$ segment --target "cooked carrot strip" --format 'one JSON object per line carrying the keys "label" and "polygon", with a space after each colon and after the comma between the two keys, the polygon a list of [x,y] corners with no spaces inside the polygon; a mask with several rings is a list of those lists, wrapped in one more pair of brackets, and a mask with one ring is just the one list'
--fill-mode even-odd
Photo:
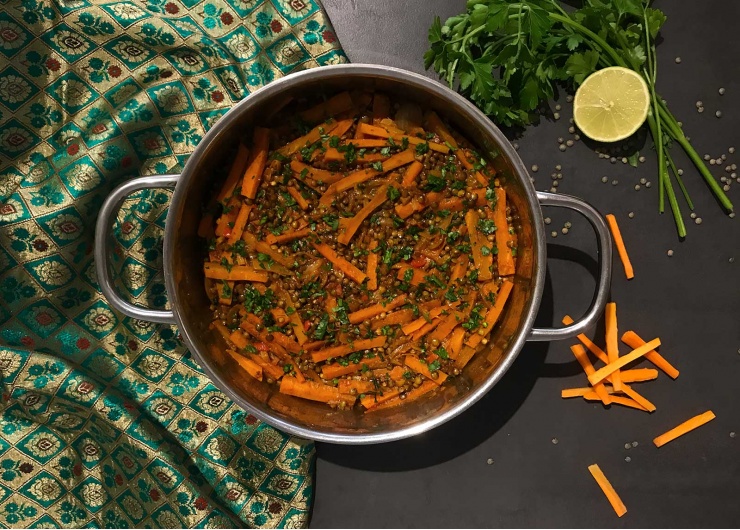
{"label": "cooked carrot strip", "polygon": [[463,342],[465,334],[465,330],[461,327],[459,328],[455,328],[449,341],[449,347],[448,352],[449,356],[453,359],[457,359],[463,346]]}
{"label": "cooked carrot strip", "polygon": [[407,169],[403,176],[402,185],[405,187],[411,187],[416,184],[416,180],[423,168],[423,164],[415,159]]}
{"label": "cooked carrot strip", "polygon": [[[629,383],[642,382],[656,379],[658,376],[658,371],[651,368],[639,368],[637,369],[625,370],[620,372],[620,375],[622,383]],[[639,345],[633,347],[638,347]]]}
{"label": "cooked carrot strip", "polygon": [[339,363],[335,363],[323,366],[321,371],[324,378],[329,379],[337,378],[342,376],[351,374],[364,369],[366,367],[370,370],[385,366],[385,362],[380,357],[376,356],[368,359],[362,359],[357,365],[351,362],[345,366]]}
{"label": "cooked carrot strip", "polygon": [[[618,346],[617,317],[616,308],[616,303],[611,302],[606,305],[605,318],[607,355],[609,363],[615,362],[619,359]],[[622,385],[618,369],[611,376],[611,381],[615,391],[621,391]]]}
{"label": "cooked carrot strip", "polygon": [[237,152],[236,157],[231,167],[229,174],[216,199],[220,202],[232,196],[239,179],[243,177],[249,158],[249,149],[244,144],[240,143]]}
{"label": "cooked carrot strip", "polygon": [[453,266],[448,284],[448,286],[453,286],[458,279],[464,278],[467,272],[467,268],[469,263],[469,259],[467,254],[462,254]]}
{"label": "cooked carrot strip", "polygon": [[458,145],[455,139],[439,117],[434,111],[428,111],[424,117],[425,127],[439,136],[441,140],[456,149]]}
{"label": "cooked carrot strip", "polygon": [[438,387],[434,382],[428,380],[424,380],[421,385],[405,393],[403,400],[400,395],[388,399],[383,402],[372,407],[368,412],[390,408],[413,401],[426,394]]}
{"label": "cooked carrot strip", "polygon": [[389,99],[385,94],[375,93],[373,99],[373,105],[372,109],[373,117],[373,123],[379,123],[382,119],[389,118],[391,109]]}
{"label": "cooked carrot strip", "polygon": [[206,277],[211,279],[235,281],[244,281],[267,282],[268,278],[268,273],[254,270],[252,267],[244,266],[232,266],[228,270],[224,265],[208,262],[204,263],[204,272]]}
{"label": "cooked carrot strip", "polygon": [[240,208],[230,235],[227,240],[228,244],[232,245],[241,238],[242,234],[247,223],[252,206],[245,203],[243,203]]}
{"label": "cooked carrot strip", "polygon": [[463,200],[458,197],[443,198],[437,205],[436,210],[447,210],[451,212],[458,212],[463,210],[464,208]]}
{"label": "cooked carrot strip", "polygon": [[660,345],[660,339],[656,338],[648,343],[635,349],[627,355],[620,357],[617,361],[610,363],[596,371],[594,374],[589,375],[589,380],[592,385],[597,383],[613,373],[617,370],[643,356],[648,352],[654,349]]}
{"label": "cooked carrot strip", "polygon": [[297,230],[290,232],[285,232],[279,235],[268,234],[264,240],[270,245],[275,244],[285,243],[308,236],[312,231],[308,228]]}
{"label": "cooked carrot strip", "polygon": [[420,138],[406,135],[403,131],[389,132],[386,128],[378,126],[362,123],[357,127],[361,128],[362,133],[368,136],[387,138],[393,138],[394,141],[398,142],[402,142],[405,137],[409,144],[415,145],[422,144],[429,144],[429,149],[446,154],[451,150],[445,145],[433,142],[428,142],[427,140]]}
{"label": "cooked carrot strip", "polygon": [[229,208],[219,218],[216,224],[215,233],[217,236],[228,237],[230,236],[238,213],[238,208],[230,201]]}
{"label": "cooked carrot strip", "polygon": [[305,135],[298,138],[277,150],[278,152],[285,156],[290,156],[306,146],[310,145],[320,140],[323,135],[331,133],[337,126],[337,122],[330,123],[321,123],[315,127]]}
{"label": "cooked carrot strip", "polygon": [[[679,375],[679,371],[674,367],[661,355],[656,351],[652,350],[645,355],[646,358],[657,367],[673,379],[676,379]],[[623,342],[633,348],[637,348],[645,344],[645,341],[634,332],[632,331],[628,331],[623,334],[621,339]]]}
{"label": "cooked carrot strip", "polygon": [[211,322],[210,329],[216,329],[224,339],[229,346],[233,346],[230,336],[232,332],[224,325],[218,320],[216,320]]}
{"label": "cooked carrot strip", "polygon": [[306,178],[317,183],[325,183],[330,184],[344,178],[344,175],[340,172],[330,171],[316,168],[294,159],[290,163],[291,169],[299,180],[303,180],[302,174]]}
{"label": "cooked carrot strip", "polygon": [[306,351],[311,351],[322,347],[328,342],[325,340],[316,340],[318,341],[314,341],[303,344],[303,349]]}
{"label": "cooked carrot strip", "polygon": [[473,357],[477,350],[474,348],[467,346],[463,346],[460,352],[455,360],[456,367],[462,370]]}
{"label": "cooked carrot strip", "polygon": [[653,441],[656,446],[660,447],[670,442],[707,423],[716,417],[714,413],[710,410],[687,420],[676,427],[657,437]]}
{"label": "cooked carrot strip", "polygon": [[281,325],[284,324],[290,320],[287,314],[283,308],[278,307],[269,310],[271,314],[277,323]]}
{"label": "cooked carrot strip", "polygon": [[244,240],[248,247],[260,253],[266,254],[274,261],[288,268],[293,266],[294,259],[288,256],[284,256],[281,252],[272,249],[269,243],[259,241],[255,235],[249,232],[244,232],[242,235],[242,239]]}
{"label": "cooked carrot strip", "polygon": [[385,402],[390,400],[400,395],[400,391],[396,389],[389,390],[385,390],[382,395],[378,394],[371,395],[367,395],[360,400],[361,404],[368,410],[372,409],[378,405]]}
{"label": "cooked carrot strip", "polygon": [[234,345],[239,349],[244,349],[249,343],[247,337],[239,330],[235,330],[230,334],[229,338]]}
{"label": "cooked carrot strip", "polygon": [[[325,403],[342,401],[344,395],[335,387],[312,381],[306,381],[302,383],[296,378],[291,376],[286,376],[282,378],[280,385],[280,392],[286,394],[314,401],[325,402]],[[352,402],[355,402],[353,397]]]}
{"label": "cooked carrot strip", "polygon": [[[571,350],[579,363],[588,377],[595,373],[595,370],[589,359],[583,346],[579,345],[571,345]],[[606,389],[601,382],[594,384],[594,390],[605,405],[610,405],[611,400]]]}
{"label": "cooked carrot strip", "polygon": [[226,305],[231,305],[233,301],[233,293],[234,281],[227,281],[218,289],[219,299],[219,304]]}
{"label": "cooked carrot strip", "polygon": [[324,243],[318,244],[312,243],[313,247],[333,264],[337,269],[341,271],[347,276],[360,285],[367,277],[366,275],[351,263],[339,255],[330,247]]}
{"label": "cooked carrot strip", "polygon": [[259,381],[263,381],[263,371],[262,367],[251,359],[237,353],[232,350],[227,350],[227,353],[250,375]]}
{"label": "cooked carrot strip", "polygon": [[[577,337],[585,347],[597,357],[602,363],[608,364],[609,360],[607,354],[587,337],[585,334],[579,334]],[[562,323],[567,326],[573,324],[573,320],[570,316],[566,315],[562,318]]]}
{"label": "cooked carrot strip", "polygon": [[441,319],[436,319],[430,323],[425,324],[418,330],[411,335],[412,341],[417,342],[422,337],[433,330],[441,323]]}
{"label": "cooked carrot strip", "polygon": [[353,394],[352,390],[354,390],[356,394],[360,394],[367,393],[374,390],[375,386],[373,382],[369,381],[356,380],[352,379],[343,379],[339,381],[338,386],[340,393],[347,394]]}
{"label": "cooked carrot strip", "polygon": [[250,199],[254,199],[261,182],[262,177],[267,161],[269,146],[270,130],[256,126],[254,133],[253,141],[254,147],[254,156],[244,175],[242,185],[241,194]]}
{"label": "cooked carrot strip", "polygon": [[[462,149],[457,152],[457,157],[465,169],[469,170],[473,170],[475,166],[473,161],[471,161],[471,153],[467,150]],[[488,186],[489,184],[488,180],[480,171],[476,171],[475,175],[476,179],[480,184],[484,186]]]}
{"label": "cooked carrot strip", "polygon": [[465,216],[465,220],[471,245],[473,260],[478,271],[478,278],[482,280],[490,280],[492,276],[490,265],[493,261],[490,253],[484,257],[482,253],[482,245],[477,228],[478,220],[478,214],[473,210],[469,210]]}
{"label": "cooked carrot strip", "polygon": [[364,339],[355,341],[351,343],[315,351],[311,353],[311,357],[314,362],[324,361],[330,358],[341,357],[348,355],[353,352],[371,349],[384,346],[388,337],[382,336],[369,339]]}
{"label": "cooked carrot strip", "polygon": [[406,219],[415,213],[421,211],[425,210],[425,205],[414,198],[406,204],[397,204],[395,207],[396,214],[402,219]]}
{"label": "cooked carrot strip", "polygon": [[456,302],[442,306],[438,301],[434,301],[438,303],[433,307],[429,307],[429,312],[416,320],[402,327],[402,331],[407,335],[412,334],[431,322],[431,321],[439,316],[445,311],[458,306],[460,302]]}
{"label": "cooked carrot strip", "polygon": [[428,340],[437,340],[441,342],[443,340],[455,329],[462,319],[462,314],[458,312],[453,312],[443,319],[443,320],[430,336]]}
{"label": "cooked carrot strip", "polygon": [[613,236],[615,245],[616,247],[625,271],[626,276],[628,280],[634,277],[633,267],[632,267],[616,218],[612,213],[605,216]]}
{"label": "cooked carrot strip", "polygon": [[[261,319],[252,313],[246,315],[246,320],[242,321],[241,326],[244,329],[254,336],[258,337],[265,342],[272,342],[279,345],[289,352],[296,354],[300,352],[301,348],[300,344],[281,332],[276,332],[258,331],[257,326],[262,323]],[[273,341],[269,340],[269,335],[273,335]]]}
{"label": "cooked carrot strip", "polygon": [[627,511],[627,509],[609,481],[605,476],[597,464],[592,464],[588,469],[605,495],[610,504],[616,513],[618,517],[622,517]]}
{"label": "cooked carrot strip", "polygon": [[506,205],[506,192],[502,187],[495,188],[496,204],[493,214],[495,225],[497,229],[495,235],[498,251],[497,257],[498,267],[499,275],[506,276],[515,274],[515,261],[512,253],[512,249],[509,244],[511,239],[507,222]]}
{"label": "cooked carrot strip", "polygon": [[629,397],[640,404],[644,408],[649,412],[652,412],[656,410],[656,406],[646,398],[633,389],[629,385],[623,384],[621,386],[621,391],[625,393]]}
{"label": "cooked carrot strip", "polygon": [[263,369],[263,372],[273,379],[278,380],[282,378],[285,374],[284,370],[280,367],[273,363],[269,362],[258,355],[250,355],[249,358]]}
{"label": "cooked carrot strip", "polygon": [[409,282],[410,285],[417,286],[424,282],[426,278],[426,273],[421,269],[416,268],[406,265],[399,267],[397,279],[402,280],[406,277],[406,272],[411,269],[412,273],[412,276]]}
{"label": "cooked carrot strip", "polygon": [[[355,163],[370,163],[379,161],[383,161],[389,158],[390,155],[384,155],[381,153],[363,153],[361,154],[357,154],[355,158]],[[336,161],[334,162],[345,161],[345,152],[335,148],[328,148],[323,155],[323,160],[327,162]]]}
{"label": "cooked carrot strip", "polygon": [[402,325],[412,320],[414,316],[412,309],[400,309],[389,314],[384,318],[377,319],[371,321],[371,329],[376,330],[385,326],[396,325]]}
{"label": "cooked carrot strip", "polygon": [[295,187],[291,186],[287,187],[288,192],[294,199],[302,210],[307,210],[309,206],[308,202]]}
{"label": "cooked carrot strip", "polygon": [[[370,139],[365,138],[361,139],[354,139],[344,140],[341,145],[348,145],[352,144],[356,149],[379,148],[389,147],[390,145],[387,139]],[[362,124],[358,124],[358,131],[362,129],[359,126]]]}
{"label": "cooked carrot strip", "polygon": [[378,208],[388,199],[387,195],[388,185],[382,185],[378,187],[373,196],[352,218],[341,218],[339,222],[341,233],[337,237],[337,241],[342,244],[348,245],[350,241],[364,220]]}
{"label": "cooked carrot strip", "polygon": [[369,279],[367,286],[369,290],[373,291],[377,289],[378,285],[377,270],[379,259],[378,253],[373,250],[377,248],[378,244],[377,240],[373,240],[370,244],[368,248],[369,251],[367,261],[367,275]]}
{"label": "cooked carrot strip", "polygon": [[313,123],[324,120],[351,109],[354,104],[348,91],[344,91],[300,113],[299,116],[304,122]]}
{"label": "cooked carrot strip", "polygon": [[349,313],[348,317],[351,324],[358,324],[371,319],[385,312],[389,312],[404,304],[407,298],[407,295],[403,294],[384,304],[380,303],[369,306],[351,313]]}
{"label": "cooked carrot strip", "polygon": [[486,314],[484,321],[487,326],[480,329],[484,329],[484,334],[477,333],[471,336],[466,342],[467,345],[475,348],[483,338],[490,334],[497,321],[501,315],[507,300],[513,288],[513,282],[507,279],[503,281],[496,297],[494,305]]}

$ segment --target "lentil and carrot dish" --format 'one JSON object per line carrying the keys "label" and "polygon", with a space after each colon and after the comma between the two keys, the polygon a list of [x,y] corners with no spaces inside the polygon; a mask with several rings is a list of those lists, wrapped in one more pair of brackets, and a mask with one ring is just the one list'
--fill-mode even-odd
{"label": "lentil and carrot dish", "polygon": [[436,114],[409,103],[393,105],[383,93],[341,93],[300,112],[287,106],[277,128],[255,128],[250,145],[240,144],[226,181],[203,217],[198,234],[210,240],[204,270],[214,320],[211,326],[225,338],[229,353],[251,377],[279,385],[280,392],[346,409],[359,404],[367,411],[391,407],[425,395],[455,376],[488,341],[512,289],[517,247],[506,194],[489,162],[480,157],[461,136],[449,129]]}

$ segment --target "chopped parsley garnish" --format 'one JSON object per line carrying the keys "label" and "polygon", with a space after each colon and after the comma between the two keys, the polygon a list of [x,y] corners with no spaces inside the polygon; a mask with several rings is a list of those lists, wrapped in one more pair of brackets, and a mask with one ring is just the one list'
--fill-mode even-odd
{"label": "chopped parsley garnish", "polygon": [[426,154],[429,150],[429,144],[425,142],[426,143],[420,143],[416,145],[415,151],[417,155],[422,155]]}
{"label": "chopped parsley garnish", "polygon": [[429,364],[428,367],[431,372],[436,371],[440,369],[441,367],[439,360],[435,360],[435,361]]}
{"label": "chopped parsley garnish", "polygon": [[478,230],[487,235],[491,235],[495,232],[497,228],[494,221],[489,219],[479,219],[477,226]]}
{"label": "chopped parsley garnish", "polygon": [[492,253],[490,248],[486,246],[481,246],[481,255],[485,257],[491,255],[491,253]]}
{"label": "chopped parsley garnish", "polygon": [[481,324],[483,320],[483,316],[479,313],[484,309],[484,306],[480,304],[476,304],[472,309],[469,316],[469,320],[463,323],[462,326],[465,330],[471,331],[477,329]]}
{"label": "chopped parsley garnish", "polygon": [[383,171],[383,165],[381,161],[376,161],[371,164],[371,167],[376,171]]}
{"label": "chopped parsley garnish", "polygon": [[425,191],[434,191],[438,192],[443,191],[446,186],[446,181],[443,177],[434,175],[432,174],[428,174],[426,183],[421,187]]}
{"label": "chopped parsley garnish", "polygon": [[389,186],[387,190],[387,196],[389,200],[394,201],[395,201],[401,197],[401,192],[393,186]]}
{"label": "chopped parsley garnish", "polygon": [[322,217],[322,220],[334,231],[339,230],[339,219],[338,215],[334,214],[327,214]]}
{"label": "chopped parsley garnish", "polygon": [[439,347],[438,349],[434,351],[434,353],[443,359],[448,359],[449,357],[448,353],[444,347]]}
{"label": "chopped parsley garnish", "polygon": [[340,143],[340,138],[335,135],[330,137],[328,142],[329,146],[333,148],[337,148],[338,147]]}
{"label": "chopped parsley garnish", "polygon": [[313,338],[317,340],[322,340],[327,332],[329,322],[329,318],[328,314],[323,314],[321,319],[318,324],[313,334]]}

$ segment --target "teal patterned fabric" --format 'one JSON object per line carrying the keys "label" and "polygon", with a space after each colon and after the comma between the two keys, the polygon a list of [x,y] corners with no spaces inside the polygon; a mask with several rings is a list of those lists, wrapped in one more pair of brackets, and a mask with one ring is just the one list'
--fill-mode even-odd
{"label": "teal patterned fabric", "polygon": [[[204,134],[234,103],[268,82],[296,70],[346,61],[329,22],[316,0],[139,0],[135,1],[39,0],[0,0],[0,378],[0,527],[162,527],[307,526],[313,491],[314,448],[310,442],[290,437],[262,423],[231,403],[205,376],[186,351],[175,328],[127,318],[113,310],[99,292],[92,255],[93,229],[101,201],[117,183],[142,174],[178,173]],[[117,245],[113,258],[122,292],[135,303],[156,308],[169,307],[161,272],[161,248],[170,190],[145,190],[128,198],[113,227]]]}

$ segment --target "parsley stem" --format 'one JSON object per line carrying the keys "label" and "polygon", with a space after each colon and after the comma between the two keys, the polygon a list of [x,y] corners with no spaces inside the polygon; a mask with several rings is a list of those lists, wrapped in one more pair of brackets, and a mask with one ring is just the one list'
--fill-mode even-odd
{"label": "parsley stem", "polygon": [[665,153],[668,164],[672,171],[680,188],[689,208],[693,211],[694,209],[693,203],[689,195],[687,190],[684,185],[683,181],[669,152],[668,149],[665,149]]}
{"label": "parsley stem", "polygon": [[556,13],[549,13],[548,16],[552,19],[560,22],[573,28],[587,36],[591,39],[606,53],[611,57],[615,64],[619,66],[628,67],[624,61],[614,49],[603,39],[595,33],[574,20],[568,16],[560,15]]}

